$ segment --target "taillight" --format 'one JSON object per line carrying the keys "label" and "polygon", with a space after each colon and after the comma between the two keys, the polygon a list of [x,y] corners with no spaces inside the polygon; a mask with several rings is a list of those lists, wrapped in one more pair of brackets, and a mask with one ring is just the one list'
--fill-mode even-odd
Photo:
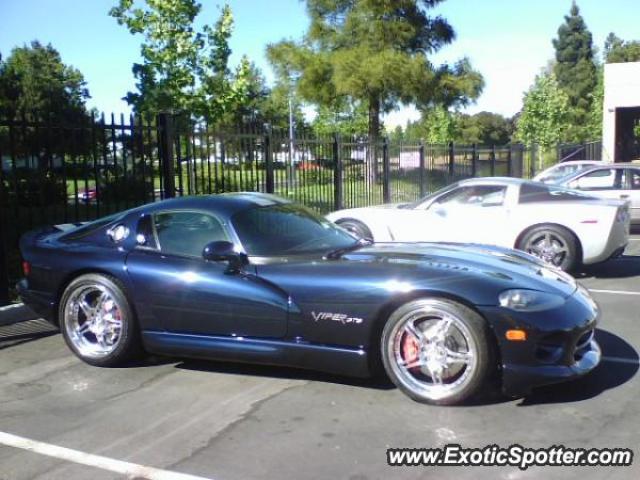
{"label": "taillight", "polygon": [[30,275],[31,271],[31,266],[29,262],[25,261],[23,261],[22,264],[23,273],[25,277],[28,277]]}

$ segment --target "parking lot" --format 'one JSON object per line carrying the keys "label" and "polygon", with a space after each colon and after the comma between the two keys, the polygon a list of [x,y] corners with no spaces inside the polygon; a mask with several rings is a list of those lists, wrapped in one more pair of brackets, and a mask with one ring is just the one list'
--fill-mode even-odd
{"label": "parking lot", "polygon": [[517,399],[488,398],[477,404],[460,407],[434,407],[414,403],[385,381],[351,379],[289,369],[162,358],[151,358],[139,365],[118,369],[99,369],[83,364],[70,353],[60,335],[34,321],[0,327],[0,479],[32,479],[191,478],[198,477],[229,480],[268,478],[343,478],[353,480],[388,478],[524,479],[531,478],[640,478],[640,466],[603,468],[581,467],[534,467],[524,471],[514,467],[388,467],[385,460],[388,447],[438,447],[454,442],[468,448],[495,444],[505,447],[515,443],[534,448],[561,445],[574,448],[639,447],[640,435],[638,429],[640,386],[637,377],[640,342],[640,235],[634,236],[624,257],[587,270],[581,279],[602,307],[603,316],[597,335],[605,358],[595,372],[576,382],[536,390],[530,397]]}

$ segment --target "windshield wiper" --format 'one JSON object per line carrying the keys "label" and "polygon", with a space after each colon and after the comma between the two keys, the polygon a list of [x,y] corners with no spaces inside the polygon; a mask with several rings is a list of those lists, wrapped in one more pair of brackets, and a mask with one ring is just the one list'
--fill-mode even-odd
{"label": "windshield wiper", "polygon": [[333,250],[326,254],[325,257],[327,259],[338,259],[343,255],[349,252],[354,251],[362,247],[367,246],[372,244],[373,242],[372,240],[364,239],[359,239],[354,243],[350,245]]}

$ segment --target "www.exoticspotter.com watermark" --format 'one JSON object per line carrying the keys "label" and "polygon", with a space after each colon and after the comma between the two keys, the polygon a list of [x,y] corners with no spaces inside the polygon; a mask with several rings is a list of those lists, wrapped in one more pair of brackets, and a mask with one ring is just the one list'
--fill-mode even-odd
{"label": "www.exoticspotter.com watermark", "polygon": [[458,444],[449,444],[441,448],[391,448],[387,450],[387,461],[390,466],[508,466],[517,467],[523,470],[536,466],[630,466],[633,461],[633,451],[628,448],[604,448],[600,449],[570,448],[560,445],[556,445],[545,448],[527,448],[517,444],[504,448],[497,445],[490,445],[480,448],[464,448]]}

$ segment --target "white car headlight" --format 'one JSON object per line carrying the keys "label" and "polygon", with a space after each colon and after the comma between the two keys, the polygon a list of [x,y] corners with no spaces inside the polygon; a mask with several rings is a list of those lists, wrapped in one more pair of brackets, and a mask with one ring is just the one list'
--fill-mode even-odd
{"label": "white car headlight", "polygon": [[562,296],[550,293],[532,290],[520,289],[514,289],[502,292],[499,296],[499,303],[502,307],[517,311],[532,312],[547,310],[561,306],[566,301]]}
{"label": "white car headlight", "polygon": [[587,288],[578,283],[577,286],[577,290],[578,292],[594,311],[598,312],[599,308],[597,304],[591,295]]}

